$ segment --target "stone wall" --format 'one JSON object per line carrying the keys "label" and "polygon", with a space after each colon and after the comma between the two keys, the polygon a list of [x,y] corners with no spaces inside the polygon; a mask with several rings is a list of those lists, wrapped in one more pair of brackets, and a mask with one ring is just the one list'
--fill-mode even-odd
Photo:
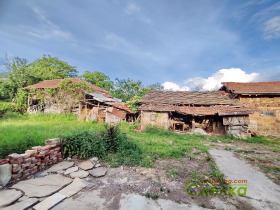
{"label": "stone wall", "polygon": [[9,162],[12,166],[12,180],[17,179],[25,178],[40,171],[43,171],[47,167],[51,165],[55,164],[61,161],[62,159],[61,147],[60,140],[58,139],[50,139],[45,141],[45,146],[35,146],[30,150],[26,150],[24,154],[16,154],[16,153],[8,155]]}
{"label": "stone wall", "polygon": [[[251,131],[259,135],[280,135],[280,125],[279,127],[280,119],[280,97],[266,96],[268,97],[262,96],[254,96],[256,97],[250,96],[252,97],[241,97],[240,100],[243,104],[246,104],[254,107],[258,109],[258,110],[253,113],[255,114],[250,114],[249,116],[250,122],[249,127]],[[267,116],[262,112],[273,112],[275,116]]]}

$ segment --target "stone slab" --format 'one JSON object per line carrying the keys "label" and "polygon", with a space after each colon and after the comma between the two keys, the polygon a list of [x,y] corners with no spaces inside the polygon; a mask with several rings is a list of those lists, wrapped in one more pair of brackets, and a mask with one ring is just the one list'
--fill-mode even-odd
{"label": "stone slab", "polygon": [[155,200],[149,199],[143,196],[136,194],[123,194],[120,201],[120,205],[119,209],[122,210],[126,210],[130,209],[137,210],[144,210],[142,209],[149,210],[171,210],[169,209],[178,210],[193,210],[206,209],[193,204],[180,204],[170,200],[161,199]]}
{"label": "stone slab", "polygon": [[58,204],[60,202],[66,198],[66,196],[59,193],[56,193],[54,194],[41,202],[33,207],[33,209],[38,210],[47,210]]}
{"label": "stone slab", "polygon": [[2,164],[4,165],[0,165],[0,186],[6,186],[9,182],[11,180],[12,174],[12,165],[10,164]]}
{"label": "stone slab", "polygon": [[27,209],[31,207],[40,201],[36,198],[30,198],[16,203],[13,205],[6,207],[5,210],[23,210]]}
{"label": "stone slab", "polygon": [[70,174],[70,177],[73,178],[84,178],[88,176],[89,174],[89,172],[88,171],[80,170],[75,172],[74,172]]}
{"label": "stone slab", "polygon": [[9,189],[11,190],[6,190],[0,191],[0,208],[3,207],[7,206],[16,201],[24,194],[22,192],[14,189]]}
{"label": "stone slab", "polygon": [[72,179],[58,174],[53,174],[47,176],[28,180],[19,182],[11,187],[12,188],[18,189],[24,191],[26,196],[31,197],[36,197],[38,198],[48,196],[56,192],[73,181]]}
{"label": "stone slab", "polygon": [[105,176],[106,172],[107,174],[107,169],[103,167],[98,167],[100,168],[96,168],[89,171],[90,174],[94,177],[100,177]]}
{"label": "stone slab", "polygon": [[78,171],[79,168],[76,166],[74,167],[68,168],[64,173],[64,175],[69,175],[71,173]]}
{"label": "stone slab", "polygon": [[47,170],[45,171],[48,172],[55,172],[64,170],[69,168],[73,166],[74,164],[74,162],[68,161],[64,161],[62,162],[61,162],[53,166]]}
{"label": "stone slab", "polygon": [[68,198],[72,196],[77,193],[85,187],[86,187],[86,186],[83,181],[79,178],[75,178],[75,179],[71,184],[59,191],[60,194],[64,195]]}
{"label": "stone slab", "polygon": [[89,160],[85,161],[84,161],[78,164],[78,167],[84,170],[89,170],[93,168],[94,166],[94,164]]}
{"label": "stone slab", "polygon": [[[224,174],[227,180],[247,180],[246,186],[248,190],[247,189],[246,197],[237,196],[238,199],[243,201],[248,202],[252,205],[252,209],[280,209],[280,200],[279,198],[280,186],[274,183],[270,180],[261,172],[257,170],[244,161],[239,159],[235,157],[233,152],[214,149],[208,151],[213,158],[218,167]],[[251,199],[246,199],[248,197]]]}

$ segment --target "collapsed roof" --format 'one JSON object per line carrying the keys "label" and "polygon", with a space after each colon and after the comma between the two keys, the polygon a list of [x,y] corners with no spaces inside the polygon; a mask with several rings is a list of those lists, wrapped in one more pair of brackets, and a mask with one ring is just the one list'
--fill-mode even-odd
{"label": "collapsed roof", "polygon": [[131,113],[135,113],[129,109],[122,101],[121,99],[115,98],[109,95],[110,94],[102,93],[89,93],[87,94],[93,97],[91,98],[97,101],[102,102],[107,105],[112,106],[118,109],[120,109],[127,112],[133,114]]}
{"label": "collapsed roof", "polygon": [[143,104],[137,110],[146,111],[173,112],[190,115],[198,116],[217,115],[221,116],[232,115],[247,115],[253,113],[254,110],[251,108],[242,106],[239,101],[231,99],[229,97],[218,91],[198,92],[179,91],[175,92],[169,91],[155,91],[147,94],[139,101]]}
{"label": "collapsed roof", "polygon": [[162,104],[183,105],[235,105],[240,104],[236,101],[231,99],[227,96],[218,91],[199,92],[179,91],[152,91],[145,95],[140,101],[141,103],[148,104]]}

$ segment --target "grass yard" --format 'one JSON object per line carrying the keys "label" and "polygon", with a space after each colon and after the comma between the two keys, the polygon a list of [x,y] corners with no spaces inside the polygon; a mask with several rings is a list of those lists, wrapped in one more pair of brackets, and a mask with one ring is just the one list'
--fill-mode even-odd
{"label": "grass yard", "polygon": [[56,138],[62,135],[71,133],[76,131],[87,130],[97,130],[102,128],[102,124],[82,122],[78,122],[76,116],[71,114],[38,114],[30,115],[26,114],[22,115],[17,113],[8,113],[4,118],[0,119],[0,158],[12,153],[19,153],[23,152],[33,146],[39,145],[43,145],[45,140],[51,138]]}
{"label": "grass yard", "polygon": [[[195,160],[200,157],[204,160],[209,160],[208,149],[215,147],[226,150],[231,150],[237,155],[255,165],[275,180],[280,180],[279,170],[280,160],[279,154],[280,148],[280,139],[276,137],[259,137],[244,139],[235,138],[231,136],[206,136],[182,134],[178,134],[174,132],[152,127],[148,128],[146,132],[137,132],[133,129],[138,125],[131,125],[125,122],[120,124],[120,128],[121,132],[126,134],[128,142],[121,146],[118,152],[109,154],[104,156],[104,160],[113,167],[116,167],[123,164],[129,165],[149,167],[154,166],[157,160],[168,159],[182,159],[187,158]],[[95,133],[106,130],[103,123],[85,122],[78,122],[76,116],[71,114],[38,114],[30,115],[26,114],[22,115],[17,113],[7,113],[4,118],[0,119],[0,158],[4,158],[7,155],[13,153],[21,153],[33,146],[43,145],[45,140],[49,138],[59,138],[66,135],[71,136],[79,135],[79,132],[85,132],[87,131]],[[84,145],[87,149],[91,147],[90,145]],[[171,174],[176,174],[171,168]],[[92,147],[89,153],[93,151]],[[101,139],[100,141],[107,141]]]}

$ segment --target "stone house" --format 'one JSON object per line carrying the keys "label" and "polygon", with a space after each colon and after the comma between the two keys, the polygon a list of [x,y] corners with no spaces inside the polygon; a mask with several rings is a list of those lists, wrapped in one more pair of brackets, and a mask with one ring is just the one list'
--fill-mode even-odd
{"label": "stone house", "polygon": [[264,82],[248,83],[226,82],[222,83],[221,91],[225,91],[230,97],[230,98],[235,99],[245,105],[249,106],[254,107],[256,111],[252,114],[249,115],[250,122],[249,127],[251,131],[259,135],[280,135],[280,125],[279,127],[280,119],[280,81],[275,81],[273,82]]}
{"label": "stone house", "polygon": [[[90,93],[84,92],[82,99],[78,100],[70,107],[66,105],[67,101],[65,103],[49,102],[54,100],[48,95],[39,98],[31,89],[40,90],[44,93],[49,89],[58,89],[61,82],[65,80],[63,79],[45,80],[36,84],[31,85],[22,89],[28,92],[28,112],[31,113],[41,112],[48,113],[61,113],[70,112],[78,115],[79,120],[83,120],[83,119],[109,123],[111,124],[119,122],[123,120],[133,120],[133,116],[134,114],[120,99],[114,98],[110,95],[108,91],[79,78],[70,78],[66,80],[76,83],[83,83],[90,89]],[[72,97],[70,92],[68,99]]]}
{"label": "stone house", "polygon": [[248,127],[249,123],[249,114],[254,113],[251,109],[243,106],[238,101],[231,99],[222,92],[217,91],[209,92],[169,91],[155,91],[147,94],[140,100],[141,106],[137,109],[141,111],[141,129],[144,130],[148,125],[161,127],[168,129],[178,130],[182,132],[191,132],[198,127],[208,133],[221,134],[232,134],[244,137],[250,135]]}

